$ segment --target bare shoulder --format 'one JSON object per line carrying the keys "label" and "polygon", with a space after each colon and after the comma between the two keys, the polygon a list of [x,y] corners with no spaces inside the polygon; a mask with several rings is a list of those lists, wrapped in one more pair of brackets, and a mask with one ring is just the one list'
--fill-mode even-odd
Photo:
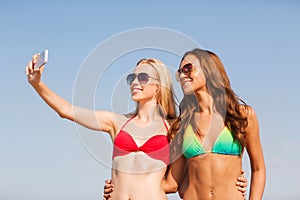
{"label": "bare shoulder", "polygon": [[247,133],[256,132],[258,129],[258,121],[255,110],[251,106],[247,105],[241,105],[240,108],[241,113],[247,118],[247,126],[246,130],[248,131],[246,131]]}
{"label": "bare shoulder", "polygon": [[130,119],[130,117],[133,117],[129,114],[118,114],[114,113],[113,118],[114,121],[116,125],[117,129],[121,129],[119,128],[122,127],[124,123]]}
{"label": "bare shoulder", "polygon": [[118,125],[124,121],[124,120],[128,119],[128,116],[125,114],[120,114],[109,111],[102,110],[98,110],[97,112],[96,110],[96,114],[102,117],[102,118],[106,118],[106,120],[111,121],[113,124]]}
{"label": "bare shoulder", "polygon": [[257,116],[256,115],[254,108],[248,105],[240,105],[240,112],[246,117],[248,118],[246,119],[250,119]]}
{"label": "bare shoulder", "polygon": [[246,117],[248,121],[252,121],[251,120],[256,118],[256,114],[254,109],[252,109],[254,108],[248,105],[240,105],[240,111],[243,116]]}
{"label": "bare shoulder", "polygon": [[115,113],[110,111],[109,111],[100,110],[96,111],[97,118],[100,122],[101,120],[101,129],[105,132],[109,133],[113,139],[115,136],[118,132],[121,126],[129,119],[128,115]]}

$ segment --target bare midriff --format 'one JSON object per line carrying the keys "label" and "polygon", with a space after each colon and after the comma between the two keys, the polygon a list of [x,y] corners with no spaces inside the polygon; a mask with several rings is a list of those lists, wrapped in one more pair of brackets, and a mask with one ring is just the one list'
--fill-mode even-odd
{"label": "bare midriff", "polygon": [[167,200],[166,195],[161,186],[162,180],[165,174],[166,168],[165,164],[161,161],[158,161],[148,157],[147,155],[140,154],[140,156],[135,153],[128,154],[130,155],[115,158],[114,160],[112,172],[112,181],[114,185],[114,190],[111,197],[111,200],[154,200]]}
{"label": "bare midriff", "polygon": [[226,155],[218,154],[207,153],[194,157],[188,159],[188,168],[189,184],[187,189],[184,194],[184,200],[244,200],[242,193],[238,189],[236,185],[237,179],[241,174],[242,162],[241,163],[242,158],[239,156]]}

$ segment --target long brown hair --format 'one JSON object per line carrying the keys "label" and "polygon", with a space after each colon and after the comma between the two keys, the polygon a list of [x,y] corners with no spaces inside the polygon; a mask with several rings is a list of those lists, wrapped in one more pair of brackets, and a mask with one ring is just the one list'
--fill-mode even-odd
{"label": "long brown hair", "polygon": [[[210,51],[199,49],[194,49],[194,50],[186,52],[182,58],[181,62],[186,56],[191,55],[195,56],[199,60],[200,66],[203,71],[205,77],[207,88],[213,99],[215,109],[217,113],[221,115],[224,119],[225,124],[231,131],[235,140],[237,140],[244,148],[245,144],[245,129],[247,125],[247,119],[245,113],[241,111],[241,106],[248,108],[245,102],[235,94],[232,88],[228,77],[224,67],[219,57],[214,53]],[[173,144],[176,151],[179,151],[181,146],[182,142],[183,135],[188,125],[192,123],[193,129],[195,126],[194,117],[195,113],[199,111],[199,103],[197,99],[194,94],[189,95],[185,95],[180,103],[179,107],[180,115],[172,124],[169,131],[169,137],[173,139]]]}

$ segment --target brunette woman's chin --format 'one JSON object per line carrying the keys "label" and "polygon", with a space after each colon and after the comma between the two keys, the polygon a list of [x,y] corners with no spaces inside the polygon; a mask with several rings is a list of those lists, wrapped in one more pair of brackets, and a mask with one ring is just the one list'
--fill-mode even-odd
{"label": "brunette woman's chin", "polygon": [[188,82],[185,83],[181,85],[182,90],[185,95],[189,95],[194,94],[194,90],[190,83]]}

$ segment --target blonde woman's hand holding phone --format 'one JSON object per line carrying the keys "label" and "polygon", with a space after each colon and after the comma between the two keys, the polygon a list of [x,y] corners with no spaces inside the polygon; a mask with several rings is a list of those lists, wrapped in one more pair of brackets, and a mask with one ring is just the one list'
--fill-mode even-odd
{"label": "blonde woman's hand holding phone", "polygon": [[39,53],[32,56],[32,59],[28,64],[25,69],[28,80],[29,83],[34,87],[38,85],[40,83],[42,74],[44,69],[44,65],[47,63],[48,59],[48,51],[46,50],[39,54]]}

